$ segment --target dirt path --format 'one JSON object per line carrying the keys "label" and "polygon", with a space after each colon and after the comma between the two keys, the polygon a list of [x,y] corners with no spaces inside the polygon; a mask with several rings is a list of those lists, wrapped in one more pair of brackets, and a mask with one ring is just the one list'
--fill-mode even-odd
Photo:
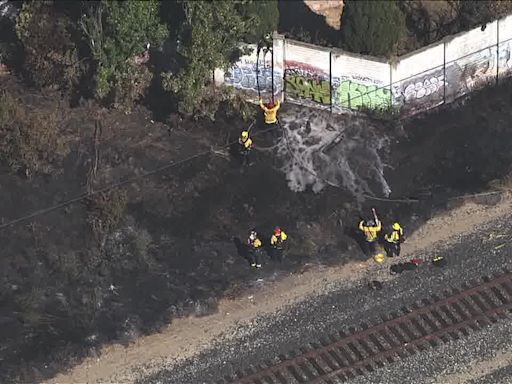
{"label": "dirt path", "polygon": [[469,383],[470,381],[485,377],[485,376],[502,368],[512,365],[512,351],[501,351],[497,355],[485,360],[475,362],[469,366],[465,367],[465,371],[446,375],[437,378],[436,384],[460,384]]}
{"label": "dirt path", "polygon": [[[70,370],[46,382],[47,384],[66,383],[133,383],[137,376],[136,370],[145,374],[151,374],[163,367],[169,368],[180,360],[190,357],[206,348],[214,341],[221,337],[229,337],[237,325],[261,315],[270,314],[286,306],[299,302],[309,296],[321,294],[329,290],[329,286],[341,282],[352,283],[379,269],[372,261],[368,261],[327,268],[319,266],[312,267],[300,274],[291,275],[278,281],[255,288],[234,300],[221,300],[216,314],[199,318],[192,317],[175,320],[158,334],[142,337],[127,347],[115,344],[104,347],[99,358],[89,358]],[[459,207],[433,218],[408,238],[403,247],[404,258],[437,245],[457,242],[459,235],[473,231],[479,226],[509,213],[512,206],[512,198],[507,196],[494,206],[486,206],[468,202]]]}

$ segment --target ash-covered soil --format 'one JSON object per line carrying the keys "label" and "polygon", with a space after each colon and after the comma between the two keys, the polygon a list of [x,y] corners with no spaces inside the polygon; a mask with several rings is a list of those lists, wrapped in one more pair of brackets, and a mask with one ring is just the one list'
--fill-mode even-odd
{"label": "ash-covered soil", "polygon": [[[52,375],[109,341],[127,343],[144,333],[154,332],[177,317],[190,314],[203,315],[215,311],[219,296],[235,296],[255,280],[297,270],[306,263],[329,264],[365,259],[353,236],[354,225],[375,206],[385,223],[398,218],[410,232],[437,211],[460,202],[455,195],[488,190],[490,181],[507,176],[512,158],[511,100],[512,88],[507,84],[478,93],[463,105],[445,107],[423,117],[401,123],[351,116],[330,116],[288,105],[281,112],[287,142],[255,131],[254,165],[244,169],[224,148],[123,185],[121,191],[127,197],[118,222],[104,231],[106,218],[96,216],[100,205],[109,214],[112,195],[97,203],[96,197],[47,213],[1,230],[2,254],[0,262],[1,381],[36,382]],[[34,211],[172,163],[236,140],[238,132],[248,124],[219,115],[215,123],[185,121],[175,124],[152,123],[150,114],[142,108],[129,115],[102,109],[92,104],[71,108],[54,93],[34,94],[5,76],[0,85],[34,108],[59,110],[64,116],[61,129],[72,150],[57,173],[49,175],[12,175],[2,168],[0,214],[4,223]],[[280,225],[290,234],[290,248],[281,264],[265,258],[262,270],[252,271],[237,246],[254,226],[267,238],[273,226]]]}
{"label": "ash-covered soil", "polygon": [[[278,314],[257,319],[250,324],[240,327],[229,341],[219,340],[214,348],[167,371],[139,380],[139,384],[202,383],[212,383],[235,372],[271,360],[280,354],[295,350],[311,342],[318,343],[321,338],[353,327],[357,329],[363,322],[367,324],[379,323],[381,315],[391,314],[433,295],[443,295],[445,291],[478,281],[482,277],[502,272],[504,268],[512,268],[510,257],[512,233],[510,222],[512,216],[506,215],[499,220],[486,225],[474,233],[458,237],[454,243],[447,247],[442,244],[413,256],[428,260],[436,255],[444,256],[448,262],[446,267],[440,268],[428,263],[420,265],[417,270],[405,272],[399,275],[389,275],[388,268],[396,260],[388,260],[386,265],[368,274],[367,278],[352,285],[340,284],[328,293],[305,301],[293,307],[284,309]],[[364,377],[358,377],[348,382],[360,384],[379,383],[379,384],[416,382],[421,383],[452,383],[448,380],[439,380],[441,376],[454,378],[456,374],[468,374],[467,380],[478,383],[486,377],[507,376],[507,363],[495,364],[496,369],[482,369],[469,372],[468,368],[473,362],[490,359],[494,355],[512,350],[511,336],[512,322],[505,320],[472,335],[417,354],[394,364],[389,364]],[[379,291],[370,290],[367,283],[374,278],[382,282],[384,288]]]}

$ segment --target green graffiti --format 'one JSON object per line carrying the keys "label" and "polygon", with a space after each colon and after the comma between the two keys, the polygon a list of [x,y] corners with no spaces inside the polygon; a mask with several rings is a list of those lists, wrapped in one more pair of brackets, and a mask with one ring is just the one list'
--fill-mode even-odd
{"label": "green graffiti", "polygon": [[343,80],[340,84],[335,93],[335,103],[337,106],[354,109],[364,108],[373,109],[387,109],[391,107],[391,98],[389,89],[381,88],[374,85],[366,85],[354,82],[350,80]]}
{"label": "green graffiti", "polygon": [[297,75],[289,75],[285,77],[286,85],[286,92],[290,94],[293,97],[309,99],[325,105],[329,105],[331,97],[330,92],[330,84],[328,80],[307,79],[303,76]]}

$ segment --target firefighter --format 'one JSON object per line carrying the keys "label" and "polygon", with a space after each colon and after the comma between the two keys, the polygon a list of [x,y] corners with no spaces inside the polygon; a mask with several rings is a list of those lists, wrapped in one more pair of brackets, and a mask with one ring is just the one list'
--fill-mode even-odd
{"label": "firefighter", "polygon": [[286,233],[279,227],[275,227],[273,234],[270,241],[275,259],[279,260],[279,262],[282,258],[283,248],[284,243],[287,239],[288,237]]}
{"label": "firefighter", "polygon": [[249,248],[249,255],[250,259],[251,267],[260,268],[261,268],[260,255],[262,244],[261,240],[258,237],[258,233],[254,230],[252,230],[248,239],[247,244]]}
{"label": "firefighter", "polygon": [[273,45],[273,41],[272,36],[269,32],[268,34],[266,34],[260,42],[259,45],[263,50],[264,51],[264,55],[272,50]]}
{"label": "firefighter", "polygon": [[280,107],[280,101],[277,101],[277,104],[272,101],[264,104],[262,100],[260,98],[260,106],[264,112],[264,117],[265,125],[270,128],[271,127],[275,127],[277,124],[277,112]]}
{"label": "firefighter", "polygon": [[403,229],[398,222],[394,222],[392,226],[393,231],[389,234],[385,234],[384,239],[385,239],[384,246],[387,256],[389,257],[400,256],[400,245],[404,240],[404,233]]}
{"label": "firefighter", "polygon": [[373,220],[361,220],[359,224],[359,229],[364,236],[367,248],[366,251],[369,253],[374,254],[376,251],[376,245],[380,231],[381,231],[382,227],[381,223],[377,216],[375,209],[372,208],[372,211],[374,218]]}
{"label": "firefighter", "polygon": [[249,130],[245,130],[241,132],[241,135],[239,139],[239,152],[242,158],[243,163],[244,165],[248,165],[250,163],[249,159],[249,155],[252,147],[252,140],[249,135]]}

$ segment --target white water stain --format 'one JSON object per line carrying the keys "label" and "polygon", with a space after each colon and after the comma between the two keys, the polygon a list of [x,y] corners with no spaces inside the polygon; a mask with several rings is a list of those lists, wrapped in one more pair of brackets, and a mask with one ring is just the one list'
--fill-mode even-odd
{"label": "white water stain", "polygon": [[286,175],[290,189],[297,192],[304,191],[310,186],[315,193],[320,191],[327,185],[337,186],[349,191],[359,200],[363,200],[365,195],[388,197],[391,191],[383,173],[384,165],[379,154],[388,144],[388,138],[369,121],[363,117],[354,115],[343,116],[333,115],[327,112],[294,107],[281,115],[280,121],[284,131],[284,135],[277,148],[278,154],[284,162],[283,169]]}

